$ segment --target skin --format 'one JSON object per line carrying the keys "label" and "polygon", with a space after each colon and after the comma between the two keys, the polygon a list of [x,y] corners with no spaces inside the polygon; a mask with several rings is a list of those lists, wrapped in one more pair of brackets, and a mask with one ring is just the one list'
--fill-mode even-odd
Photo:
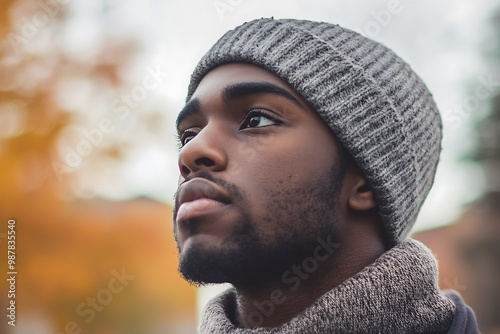
{"label": "skin", "polygon": [[[182,146],[179,156],[180,186],[174,210],[174,231],[180,255],[180,270],[185,278],[196,284],[230,282],[237,290],[236,311],[231,320],[239,327],[276,327],[290,320],[311,305],[321,296],[370,264],[386,250],[373,192],[355,164],[349,159],[333,133],[308,104],[286,83],[272,73],[253,65],[236,63],[219,66],[208,73],[202,80],[185,108],[179,116],[178,129]],[[226,194],[231,202],[186,218],[181,214],[179,198],[187,184],[196,179],[206,180]],[[313,255],[318,245],[318,237],[324,240],[331,238],[337,246],[331,255],[322,250],[322,259],[311,273],[295,267],[294,276],[301,278],[293,286],[283,279],[283,274]],[[288,96],[266,92],[241,92],[226,96],[222,94],[228,87],[247,83],[271,84],[283,90]],[[257,306],[273,298],[272,312],[257,319],[251,315],[261,311]],[[283,293],[277,298],[276,291]]]}

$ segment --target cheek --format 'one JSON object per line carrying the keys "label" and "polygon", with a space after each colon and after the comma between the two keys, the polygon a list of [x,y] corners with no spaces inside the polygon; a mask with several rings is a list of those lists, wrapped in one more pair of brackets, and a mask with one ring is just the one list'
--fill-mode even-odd
{"label": "cheek", "polygon": [[303,197],[305,190],[319,178],[323,178],[327,173],[331,173],[335,160],[337,149],[331,138],[323,138],[318,134],[313,137],[309,134],[304,134],[290,131],[289,135],[281,134],[274,136],[256,138],[251,143],[240,144],[232,159],[237,167],[233,168],[233,174],[230,181],[240,186],[245,191],[248,200],[249,210],[255,218],[265,216],[273,203],[283,206],[285,202],[291,203],[297,200],[297,196]]}
{"label": "cheek", "polygon": [[323,174],[331,171],[331,167],[336,163],[336,158],[338,155],[338,148],[329,134],[321,132],[312,134],[305,131],[290,131],[290,133],[267,138],[258,142],[259,145],[252,147],[253,151],[252,159],[248,159],[245,163],[248,168],[257,169],[252,178],[261,179],[264,184],[271,183],[275,183],[280,180],[300,184],[308,180],[315,175]]}

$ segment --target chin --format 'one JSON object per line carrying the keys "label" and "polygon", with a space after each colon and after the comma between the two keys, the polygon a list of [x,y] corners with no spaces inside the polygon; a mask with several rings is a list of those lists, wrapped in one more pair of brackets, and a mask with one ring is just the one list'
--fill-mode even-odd
{"label": "chin", "polygon": [[189,243],[184,246],[180,256],[179,271],[186,280],[196,285],[227,283],[231,280],[231,273],[233,271],[228,268],[228,260],[221,258],[221,250],[214,247],[204,247],[199,243]]}

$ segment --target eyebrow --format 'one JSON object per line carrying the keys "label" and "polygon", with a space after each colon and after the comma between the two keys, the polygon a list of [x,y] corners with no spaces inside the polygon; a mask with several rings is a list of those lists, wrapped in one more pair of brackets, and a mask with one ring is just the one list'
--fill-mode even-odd
{"label": "eyebrow", "polygon": [[236,99],[245,97],[250,95],[261,94],[269,94],[279,96],[284,98],[292,102],[298,106],[303,107],[301,103],[287,90],[269,82],[245,82],[241,83],[238,83],[227,86],[223,91],[222,96],[225,101],[230,101]]}
{"label": "eyebrow", "polygon": [[[287,90],[269,82],[243,82],[230,85],[224,88],[221,97],[227,102],[246,97],[251,95],[264,94],[276,95],[286,99],[300,107],[303,107],[302,103]],[[179,128],[180,123],[187,118],[200,113],[200,103],[199,99],[195,98],[188,101],[177,117],[176,124],[177,128]]]}
{"label": "eyebrow", "polygon": [[192,116],[200,113],[200,103],[198,99],[194,98],[187,102],[186,104],[181,111],[180,111],[176,121],[176,128],[178,129],[180,124],[183,120]]}

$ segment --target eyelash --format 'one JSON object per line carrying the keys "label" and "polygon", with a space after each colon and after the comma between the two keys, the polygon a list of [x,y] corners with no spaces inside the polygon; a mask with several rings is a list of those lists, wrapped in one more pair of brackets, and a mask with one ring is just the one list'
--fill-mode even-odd
{"label": "eyelash", "polygon": [[[250,127],[243,128],[243,125],[248,123],[252,117],[258,116],[262,116],[266,118],[276,124],[272,124],[274,125],[278,125],[282,124],[274,114],[263,109],[251,109],[245,116],[243,120],[240,125],[240,130],[243,130]],[[264,125],[266,126],[262,126],[260,127],[265,127],[270,125]],[[257,128],[261,128],[259,127],[254,127]]]}
{"label": "eyelash", "polygon": [[193,137],[198,133],[190,129],[188,129],[183,131],[178,135],[178,144],[179,148],[180,148],[184,147],[187,143],[184,142],[186,138],[186,135],[191,134],[193,135]]}
{"label": "eyelash", "polygon": [[[260,127],[242,127],[249,122],[252,117],[258,116],[262,116],[274,123],[273,125],[281,125],[282,123],[277,118],[277,117],[270,112],[268,112],[262,109],[252,109],[248,111],[240,125],[239,130],[262,128],[265,127],[272,125],[265,125]],[[178,143],[180,148],[186,145],[189,141],[185,142],[186,138],[190,138],[186,135],[191,135],[194,137],[199,132],[191,129],[193,128],[189,128],[185,130],[180,132],[178,136]]]}

